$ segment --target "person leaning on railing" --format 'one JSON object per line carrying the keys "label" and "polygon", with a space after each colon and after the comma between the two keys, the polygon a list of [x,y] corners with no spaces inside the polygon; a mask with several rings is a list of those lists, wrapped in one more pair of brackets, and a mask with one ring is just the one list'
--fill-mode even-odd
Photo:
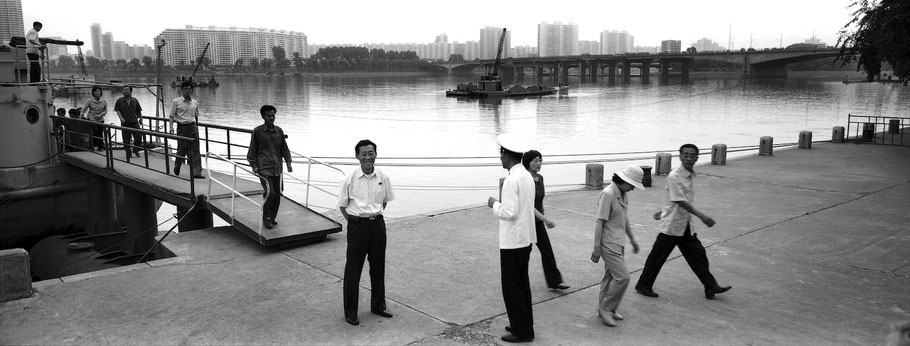
{"label": "person leaning on railing", "polygon": [[41,82],[40,51],[45,49],[45,45],[40,42],[38,33],[43,28],[43,24],[37,21],[33,22],[33,27],[26,35],[26,54],[30,63],[29,70],[29,82],[32,83]]}

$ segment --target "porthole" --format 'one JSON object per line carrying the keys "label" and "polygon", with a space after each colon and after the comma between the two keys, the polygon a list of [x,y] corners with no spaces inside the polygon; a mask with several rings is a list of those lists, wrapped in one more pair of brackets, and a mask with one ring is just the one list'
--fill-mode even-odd
{"label": "porthole", "polygon": [[31,107],[26,110],[25,115],[26,115],[26,119],[29,123],[34,124],[38,121],[40,114],[39,110],[35,107]]}

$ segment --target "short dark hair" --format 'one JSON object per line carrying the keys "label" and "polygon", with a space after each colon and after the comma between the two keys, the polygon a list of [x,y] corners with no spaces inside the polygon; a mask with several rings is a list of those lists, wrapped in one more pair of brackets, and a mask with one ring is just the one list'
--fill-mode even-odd
{"label": "short dark hair", "polygon": [[103,89],[98,86],[94,86],[91,90],[91,94],[93,95],[95,90],[97,90],[103,94]]}
{"label": "short dark hair", "polygon": [[264,116],[267,111],[273,111],[277,112],[277,108],[271,105],[264,105],[260,108],[260,112],[261,116]]}
{"label": "short dark hair", "polygon": [[359,155],[359,148],[363,146],[372,145],[374,150],[374,151],[378,151],[378,149],[375,143],[368,139],[363,139],[358,142],[355,146],[355,155]]}
{"label": "short dark hair", "polygon": [[680,154],[682,154],[683,149],[688,148],[694,149],[697,152],[695,153],[699,153],[699,149],[696,145],[689,143],[682,145],[679,149]]}
{"label": "short dark hair", "polygon": [[196,88],[195,87],[195,84],[191,81],[183,81],[181,84],[181,89],[182,89],[187,86],[188,86],[192,89]]}
{"label": "short dark hair", "polygon": [[129,88],[130,92],[134,91],[133,90],[133,87],[130,85],[123,85],[121,89],[122,91],[122,88]]}
{"label": "short dark hair", "polygon": [[33,23],[33,27],[38,26],[42,26],[43,28],[43,24],[41,22],[37,21],[36,21],[34,22]]}
{"label": "short dark hair", "polygon": [[542,159],[542,155],[539,151],[535,150],[529,150],[522,155],[522,164],[526,169],[530,170],[530,162],[539,157],[540,158]]}
{"label": "short dark hair", "polygon": [[620,185],[624,183],[626,183],[626,181],[621,178],[616,174],[614,173],[612,177],[612,182],[618,185]]}
{"label": "short dark hair", "polygon": [[57,107],[56,112],[58,115],[59,116],[65,116],[67,112],[68,111],[64,108],[58,108]]}
{"label": "short dark hair", "polygon": [[73,118],[77,118],[79,115],[79,111],[75,108],[70,108],[68,112],[69,116]]}
{"label": "short dark hair", "polygon": [[501,147],[500,150],[501,153],[506,153],[510,159],[510,160],[515,161],[521,162],[522,158],[522,153],[514,152],[505,148],[506,147]]}

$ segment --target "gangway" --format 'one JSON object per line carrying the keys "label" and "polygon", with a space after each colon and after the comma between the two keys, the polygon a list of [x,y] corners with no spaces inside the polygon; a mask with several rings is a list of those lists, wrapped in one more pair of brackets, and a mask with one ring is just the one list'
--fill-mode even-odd
{"label": "gangway", "polygon": [[[181,176],[172,175],[173,142],[196,140],[163,132],[126,128],[109,124],[101,124],[79,119],[51,116],[61,129],[59,157],[60,161],[111,181],[127,186],[165,202],[184,208],[191,208],[201,205],[259,243],[265,246],[323,240],[328,234],[341,232],[341,224],[287,197],[283,197],[278,218],[280,224],[271,229],[262,228],[262,204],[264,192],[260,182],[237,178],[238,163],[219,156],[219,160],[227,162],[235,167],[233,175],[208,169],[204,178],[189,178],[189,169]],[[149,145],[142,147],[140,157],[130,157],[123,148],[124,144],[113,141],[110,133],[123,130],[139,132],[146,136],[146,143],[161,143],[154,146]],[[86,128],[91,126],[102,126],[102,137],[106,149],[99,151],[84,150],[68,142],[68,138],[92,135],[75,132],[71,129]],[[241,168],[254,176],[247,168]],[[211,153],[206,157],[218,155]],[[200,186],[209,186],[205,190]],[[216,182],[227,182],[231,185]]]}

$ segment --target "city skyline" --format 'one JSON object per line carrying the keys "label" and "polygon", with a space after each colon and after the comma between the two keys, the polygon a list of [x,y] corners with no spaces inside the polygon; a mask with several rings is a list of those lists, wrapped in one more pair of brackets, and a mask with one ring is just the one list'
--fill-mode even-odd
{"label": "city skyline", "polygon": [[[579,41],[599,40],[600,33],[606,30],[626,31],[635,37],[635,46],[658,46],[663,40],[679,40],[686,47],[702,38],[708,38],[726,48],[731,32],[735,49],[753,47],[761,48],[800,43],[813,36],[831,45],[836,42],[838,31],[849,21],[851,0],[810,0],[797,2],[778,0],[769,0],[748,6],[732,5],[724,1],[707,0],[683,3],[672,1],[654,1],[651,11],[641,11],[641,7],[630,7],[628,12],[616,12],[624,3],[581,1],[575,4],[557,6],[549,2],[527,2],[527,6],[515,6],[502,3],[485,4],[482,9],[453,6],[438,10],[439,6],[417,1],[373,2],[354,0],[345,3],[348,11],[342,12],[326,3],[310,3],[302,4],[278,1],[266,6],[238,6],[231,9],[214,9],[206,3],[163,0],[148,9],[143,8],[141,17],[119,15],[115,6],[89,6],[68,1],[50,0],[39,5],[34,2],[23,2],[23,18],[26,26],[37,19],[45,24],[42,35],[82,40],[91,45],[90,25],[99,23],[121,41],[135,45],[153,45],[153,38],[163,30],[183,28],[187,25],[248,28],[253,27],[302,32],[312,44],[417,43],[432,42],[437,35],[446,34],[449,42],[479,41],[479,29],[486,27],[507,27],[510,33],[511,46],[537,46],[538,25],[542,22],[572,22],[579,27]],[[641,14],[633,16],[618,13]]]}

